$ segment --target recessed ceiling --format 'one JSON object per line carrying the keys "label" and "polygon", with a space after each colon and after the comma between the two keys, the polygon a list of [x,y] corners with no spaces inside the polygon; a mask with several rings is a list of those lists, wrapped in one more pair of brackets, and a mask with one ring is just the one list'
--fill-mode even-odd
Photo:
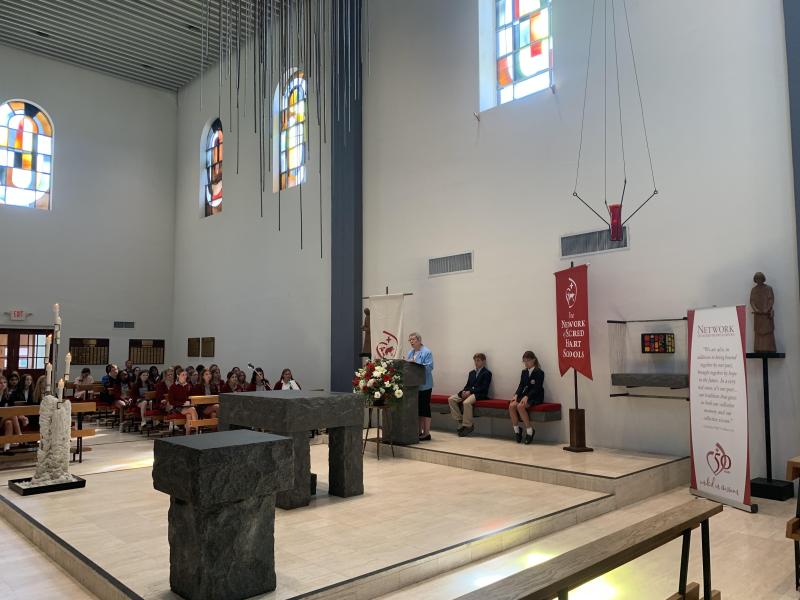
{"label": "recessed ceiling", "polygon": [[[5,44],[140,83],[175,91],[200,74],[203,48],[206,44],[205,66],[215,63],[219,54],[217,15],[221,4],[224,17],[242,7],[242,30],[246,31],[251,20],[252,0],[92,0],[0,0],[0,43]],[[207,5],[212,26],[208,27],[208,40],[203,44],[203,32]],[[231,14],[231,23],[235,26],[239,15]]]}

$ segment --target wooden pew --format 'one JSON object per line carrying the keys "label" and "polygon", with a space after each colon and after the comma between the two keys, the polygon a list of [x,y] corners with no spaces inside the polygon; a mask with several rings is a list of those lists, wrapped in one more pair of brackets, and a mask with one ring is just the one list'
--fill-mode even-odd
{"label": "wooden pew", "polygon": [[[210,405],[219,404],[219,395],[210,395],[208,396],[190,396],[189,400],[194,407],[201,407]],[[194,427],[199,434],[201,427],[218,427],[218,418],[201,418],[197,420],[189,420],[187,424],[190,432]]]}
{"label": "wooden pew", "polygon": [[[786,528],[786,538],[793,540],[794,550],[795,576],[796,589],[800,591],[800,494],[798,494],[795,516],[787,521]],[[800,456],[787,460],[786,480],[792,481],[800,477]]]}
{"label": "wooden pew", "polygon": [[686,600],[699,598],[700,589],[697,583],[687,584],[689,551],[692,529],[701,527],[704,585],[702,597],[706,600],[720,600],[720,592],[711,589],[710,562],[709,517],[722,512],[722,505],[705,499],[695,499],[565,553],[541,564],[524,570],[487,586],[460,597],[461,600],[550,600],[556,597],[560,600],[566,600],[570,591],[677,538],[683,537],[683,544],[679,578],[678,592],[667,600]]}
{"label": "wooden pew", "polygon": [[[74,461],[78,455],[78,461],[82,463],[82,456],[84,451],[83,438],[95,435],[96,429],[83,429],[83,416],[88,413],[93,413],[97,410],[95,402],[72,402],[72,414],[76,416],[77,426],[71,429],[71,437],[77,440],[75,448],[72,452]],[[6,418],[14,416],[38,416],[40,408],[38,405],[22,405],[10,407],[0,407],[0,423]],[[0,446],[9,443],[15,443],[38,442],[41,438],[40,432],[30,432],[17,435],[0,435]]]}

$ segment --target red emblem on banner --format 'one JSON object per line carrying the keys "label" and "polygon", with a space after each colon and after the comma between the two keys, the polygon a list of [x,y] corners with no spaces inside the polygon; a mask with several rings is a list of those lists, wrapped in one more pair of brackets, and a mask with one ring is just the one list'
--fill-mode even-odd
{"label": "red emblem on banner", "polygon": [[556,273],[556,298],[559,368],[562,377],[570,367],[592,380],[592,375],[589,342],[588,289],[588,265],[580,265]]}
{"label": "red emblem on banner", "polygon": [[385,337],[378,342],[376,346],[376,353],[379,358],[394,358],[396,357],[399,344],[399,340],[393,333],[384,330],[383,333]]}

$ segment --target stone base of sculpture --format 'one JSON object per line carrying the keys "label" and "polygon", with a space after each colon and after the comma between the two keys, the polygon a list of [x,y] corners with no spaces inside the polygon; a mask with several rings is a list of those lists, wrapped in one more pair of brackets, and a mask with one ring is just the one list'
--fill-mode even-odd
{"label": "stone base of sculpture", "polygon": [[37,465],[34,477],[9,481],[9,487],[22,495],[36,494],[85,487],[85,480],[70,474],[69,469],[70,436],[71,424],[71,404],[69,400],[61,400],[51,395],[45,395],[40,406],[39,420],[41,440],[37,458]]}

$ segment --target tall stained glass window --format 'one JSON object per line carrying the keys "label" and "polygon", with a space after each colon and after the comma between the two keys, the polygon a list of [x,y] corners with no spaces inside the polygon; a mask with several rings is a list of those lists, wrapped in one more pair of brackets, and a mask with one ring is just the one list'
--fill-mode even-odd
{"label": "tall stained glass window", "polygon": [[306,181],[307,137],[307,84],[302,70],[295,70],[290,73],[284,86],[276,91],[276,101],[274,105],[274,117],[279,147],[276,152],[277,168],[272,171],[278,174],[274,191],[286,190]]}
{"label": "tall stained glass window", "polygon": [[496,58],[498,103],[502,104],[551,87],[552,47],[552,39],[550,33],[551,0],[496,0]]}
{"label": "tall stained glass window", "polygon": [[52,174],[53,140],[53,128],[49,117],[36,105],[24,100],[11,100],[0,105],[0,204],[4,204],[49,210]]}
{"label": "tall stained glass window", "polygon": [[223,156],[223,127],[220,119],[216,118],[210,123],[204,142],[204,157],[205,165],[203,181],[204,211],[205,217],[222,212],[223,187],[222,178]]}

